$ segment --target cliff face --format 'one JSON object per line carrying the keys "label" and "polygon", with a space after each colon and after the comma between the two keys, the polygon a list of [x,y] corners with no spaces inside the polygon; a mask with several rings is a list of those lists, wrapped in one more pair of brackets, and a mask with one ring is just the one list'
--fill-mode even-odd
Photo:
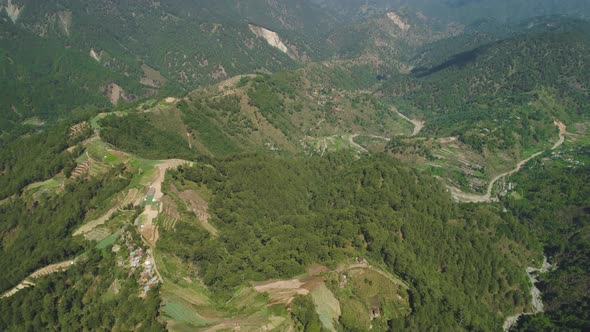
{"label": "cliff face", "polygon": [[[17,21],[23,8],[24,8],[24,5],[13,4],[11,0],[7,0],[7,2],[4,8],[7,14],[13,22],[14,24]],[[2,8],[0,5],[0,12]]]}
{"label": "cliff face", "polygon": [[282,41],[278,34],[275,32],[262,27],[256,26],[249,23],[249,27],[252,32],[259,37],[264,39],[269,45],[279,49],[281,51],[286,54],[289,52],[288,48]]}
{"label": "cliff face", "polygon": [[276,32],[270,30],[263,27],[257,26],[249,23],[249,30],[253,33],[258,37],[263,39],[271,46],[278,49],[287,55],[292,59],[299,62],[305,62],[308,60],[306,56],[301,56],[298,51],[296,47],[292,45],[286,44]]}

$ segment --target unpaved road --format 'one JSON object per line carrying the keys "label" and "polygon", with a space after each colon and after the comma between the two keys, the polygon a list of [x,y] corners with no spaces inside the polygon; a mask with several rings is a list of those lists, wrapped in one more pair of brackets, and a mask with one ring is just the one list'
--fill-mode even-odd
{"label": "unpaved road", "polygon": [[354,147],[360,151],[363,152],[368,152],[365,148],[355,142],[354,143],[354,138],[358,137],[360,135],[358,134],[352,134],[354,135],[349,135],[349,143]]}
{"label": "unpaved road", "polygon": [[425,122],[420,120],[415,119],[411,119],[406,116],[400,112],[397,108],[393,107],[392,106],[392,110],[399,116],[405,120],[413,124],[414,126],[413,133],[409,136],[415,136],[420,133],[423,128],[424,128]]}
{"label": "unpaved road", "polygon": [[192,165],[192,162],[178,159],[171,159],[162,161],[156,165],[158,172],[157,176],[150,186],[154,191],[153,202],[160,202],[158,209],[150,205],[146,205],[144,211],[140,217],[144,216],[145,220],[139,230],[142,236],[142,240],[152,248],[151,259],[153,267],[161,282],[163,282],[163,280],[157,266],[153,251],[155,250],[156,244],[159,238],[158,226],[153,224],[153,222],[161,212],[163,207],[161,203],[164,194],[162,191],[162,184],[165,179],[165,174],[167,170],[186,164]]}
{"label": "unpaved road", "polygon": [[34,283],[27,280],[32,279],[36,279],[49,274],[63,271],[75,264],[77,259],[69,260],[62,262],[46,266],[37,270],[31,274],[20,283],[16,286],[2,295],[2,299],[3,298],[9,297],[15,294],[22,289],[35,285]]}
{"label": "unpaved road", "polygon": [[192,164],[192,162],[184,160],[176,159],[171,159],[169,160],[165,160],[157,164],[156,166],[158,169],[158,175],[156,179],[152,184],[152,187],[155,189],[154,200],[159,201],[163,198],[162,185],[165,178],[165,172],[169,169],[175,168],[184,164]]}
{"label": "unpaved road", "polygon": [[141,201],[141,196],[138,196],[137,189],[132,189],[127,192],[125,198],[116,204],[103,215],[99,218],[92,221],[88,222],[82,226],[73,233],[74,236],[85,234],[91,232],[94,228],[107,222],[115,212],[119,210],[124,206],[131,203],[138,206]]}
{"label": "unpaved road", "polygon": [[[499,180],[503,178],[511,175],[519,171],[526,163],[544,153],[546,151],[540,151],[517,163],[516,167],[514,169],[496,176],[491,180],[487,187],[486,194],[482,195],[466,193],[457,188],[452,186],[448,186],[454,200],[458,202],[473,203],[479,203],[497,201],[496,197],[491,197],[494,184]],[[555,120],[554,123],[559,129],[559,138],[558,140],[551,149],[554,150],[560,147],[564,142],[567,131],[567,127],[559,120]]]}

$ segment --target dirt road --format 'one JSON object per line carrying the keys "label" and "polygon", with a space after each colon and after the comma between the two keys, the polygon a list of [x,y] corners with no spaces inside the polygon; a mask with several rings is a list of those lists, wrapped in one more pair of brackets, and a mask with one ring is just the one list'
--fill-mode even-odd
{"label": "dirt road", "polygon": [[112,216],[115,212],[119,210],[124,206],[132,203],[137,206],[141,200],[141,196],[138,196],[138,192],[137,189],[130,189],[122,200],[116,204],[103,215],[99,218],[92,221],[88,222],[82,226],[73,233],[74,236],[85,234],[91,232],[94,228],[107,222]]}
{"label": "dirt road", "polygon": [[349,138],[349,142],[351,145],[352,146],[362,152],[368,152],[365,148],[355,142],[354,143],[354,138],[358,137],[360,135],[358,134],[352,134],[354,135],[349,135],[348,140]]}
{"label": "dirt road", "polygon": [[16,286],[2,295],[2,299],[3,298],[9,297],[15,294],[19,291],[23,289],[29,287],[36,285],[32,282],[28,280],[32,279],[36,279],[46,275],[54,273],[63,271],[67,269],[71,266],[75,264],[77,259],[74,259],[46,266],[37,270],[31,274],[20,283]]}
{"label": "dirt road", "polygon": [[423,128],[424,128],[425,122],[420,120],[415,119],[411,119],[406,116],[400,112],[397,108],[393,107],[392,106],[392,110],[399,116],[405,120],[413,124],[414,126],[413,133],[409,136],[415,136],[420,133]]}
{"label": "dirt road", "polygon": [[156,166],[158,173],[155,179],[151,184],[150,187],[154,189],[153,202],[160,202],[159,206],[146,205],[144,211],[137,220],[143,220],[139,229],[142,238],[152,249],[151,260],[153,264],[153,267],[161,282],[163,282],[163,280],[158,269],[153,252],[155,250],[156,244],[159,238],[158,226],[154,224],[154,221],[162,211],[163,205],[161,202],[164,195],[162,191],[162,184],[165,179],[165,174],[167,170],[175,168],[184,164],[188,164],[192,165],[192,162],[178,159],[172,159],[159,162]]}
{"label": "dirt road", "polygon": [[[466,193],[457,188],[452,186],[448,186],[454,200],[458,202],[477,203],[497,201],[497,197],[491,197],[494,184],[499,180],[503,178],[511,175],[519,171],[526,163],[544,153],[546,151],[540,151],[517,163],[516,168],[496,176],[491,180],[487,187],[486,194],[482,195]],[[555,120],[554,123],[559,129],[559,139],[550,150],[554,150],[560,147],[564,142],[567,131],[567,127],[559,120]]]}

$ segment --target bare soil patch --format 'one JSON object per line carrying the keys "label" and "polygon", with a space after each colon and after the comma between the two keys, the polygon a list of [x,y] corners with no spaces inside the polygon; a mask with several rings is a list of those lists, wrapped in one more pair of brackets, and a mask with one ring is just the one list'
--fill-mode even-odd
{"label": "bare soil patch", "polygon": [[323,284],[323,278],[314,276],[308,276],[306,277],[297,278],[286,280],[281,280],[271,281],[255,284],[254,288],[257,292],[264,293],[268,293],[270,297],[270,304],[275,304],[279,303],[290,304],[297,295],[306,295],[318,287]]}

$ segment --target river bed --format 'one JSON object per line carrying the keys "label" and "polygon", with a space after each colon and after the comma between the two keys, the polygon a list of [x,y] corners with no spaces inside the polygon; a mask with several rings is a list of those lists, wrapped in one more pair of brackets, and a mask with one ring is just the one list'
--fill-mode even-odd
{"label": "river bed", "polygon": [[510,316],[506,319],[503,326],[503,330],[507,332],[510,328],[516,324],[521,316],[529,315],[533,315],[538,313],[543,312],[544,306],[542,299],[542,295],[540,290],[535,286],[538,281],[538,274],[543,273],[550,271],[553,267],[549,263],[546,256],[544,256],[543,264],[541,268],[529,267],[526,270],[527,274],[532,285],[530,290],[532,299],[532,311],[528,312],[524,312],[516,315]]}

